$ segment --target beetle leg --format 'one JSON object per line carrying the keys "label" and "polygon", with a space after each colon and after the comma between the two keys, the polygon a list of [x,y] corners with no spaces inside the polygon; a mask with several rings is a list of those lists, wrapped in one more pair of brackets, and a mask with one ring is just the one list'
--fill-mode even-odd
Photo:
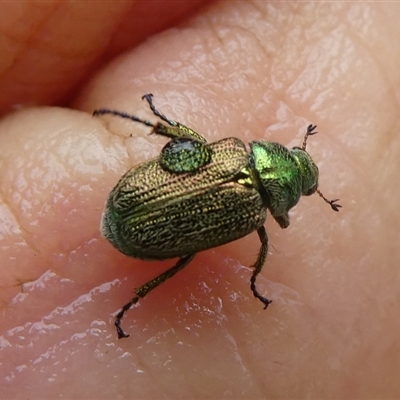
{"label": "beetle leg", "polygon": [[161,123],[155,124],[153,132],[154,133],[171,138],[189,138],[194,139],[202,143],[208,143],[204,137],[193,130],[180,123],[173,120],[168,119],[166,116],[156,109],[153,103],[153,94],[149,93],[142,96],[142,99],[146,100],[150,108],[154,115],[155,115],[165,122],[171,126],[167,126]]}
{"label": "beetle leg", "polygon": [[318,194],[326,203],[330,205],[333,210],[337,212],[340,210],[338,209],[343,207],[341,205],[336,202],[340,200],[339,199],[329,200],[323,195],[321,191],[317,189],[317,191],[316,191]]}
{"label": "beetle leg", "polygon": [[152,127],[155,129],[156,127],[154,124],[147,120],[143,120],[133,115],[128,114],[128,113],[116,110],[106,109],[108,108],[104,108],[102,109],[97,109],[93,111],[92,116],[97,116],[109,114],[123,118],[132,120],[132,121],[141,123],[147,126]]}
{"label": "beetle leg", "polygon": [[303,141],[303,144],[301,148],[304,151],[306,151],[307,142],[308,136],[310,136],[318,133],[315,130],[317,126],[315,125],[310,125],[307,127],[307,131]]}
{"label": "beetle leg", "polygon": [[256,288],[255,283],[257,276],[261,271],[266,259],[268,250],[268,238],[266,230],[264,226],[263,227],[258,228],[257,232],[259,236],[261,243],[261,247],[256,261],[253,266],[254,270],[250,281],[251,283],[250,287],[252,291],[254,296],[261,301],[264,305],[265,310],[272,301],[260,295]]}
{"label": "beetle leg", "polygon": [[121,327],[121,321],[125,313],[135,304],[139,301],[139,299],[144,297],[151,291],[165,281],[173,276],[181,270],[191,262],[196,254],[192,254],[183,257],[179,259],[177,263],[171,268],[164,272],[158,276],[135,290],[136,296],[132,298],[129,302],[122,307],[121,311],[117,314],[116,319],[114,324],[117,330],[118,338],[123,338],[130,336],[124,332]]}
{"label": "beetle leg", "polygon": [[149,105],[150,108],[154,115],[155,115],[165,122],[174,127],[175,127],[179,124],[176,121],[168,119],[166,116],[156,109],[153,103],[153,94],[151,93],[149,93],[142,96],[142,100],[146,100]]}
{"label": "beetle leg", "polygon": [[159,122],[155,124],[147,120],[144,120],[133,115],[121,111],[108,109],[104,108],[95,110],[92,115],[97,116],[109,114],[141,123],[154,129],[151,133],[153,133],[173,139],[174,138],[187,138],[194,139],[202,143],[208,143],[204,137],[193,130],[178,122],[170,120],[156,109],[152,101],[152,94],[147,94],[142,97],[142,99],[146,99],[153,113],[162,120],[168,123],[168,125]]}
{"label": "beetle leg", "polygon": [[153,130],[151,133],[157,134],[166,137],[173,139],[176,138],[184,138],[193,139],[201,143],[207,143],[206,139],[202,136],[193,130],[179,123],[175,126],[169,126],[159,122],[155,125]]}

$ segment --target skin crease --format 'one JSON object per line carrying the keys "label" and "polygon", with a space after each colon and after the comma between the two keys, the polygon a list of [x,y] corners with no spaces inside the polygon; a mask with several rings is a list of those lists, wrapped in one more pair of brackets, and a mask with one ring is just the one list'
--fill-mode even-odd
{"label": "skin crease", "polygon": [[[161,33],[108,64],[98,65],[92,80],[83,83],[81,93],[69,99],[70,108],[28,108],[4,118],[0,124],[2,298],[0,345],[0,398],[236,398],[387,399],[400,397],[399,317],[398,186],[400,49],[398,45],[400,5],[392,3],[312,3],[223,2],[210,5],[173,29]],[[149,128],[111,117],[92,118],[89,113],[100,107],[114,108],[156,121],[141,97],[146,92],[154,93],[155,106],[168,116],[196,129],[210,141],[234,135],[247,142],[260,138],[299,147],[308,123],[318,124],[318,135],[309,138],[308,149],[320,169],[320,188],[327,198],[341,198],[342,210],[335,214],[317,195],[302,199],[291,213],[291,226],[283,231],[269,216],[266,225],[272,246],[257,289],[275,302],[265,311],[249,290],[250,268],[260,245],[255,234],[228,245],[199,254],[186,269],[145,298],[123,319],[123,327],[132,337],[118,341],[113,325],[113,314],[130,298],[134,289],[171,266],[174,260],[152,263],[129,258],[117,252],[99,233],[99,220],[107,194],[127,169],[158,154],[166,139],[149,136]],[[35,101],[23,95],[19,103]]]}

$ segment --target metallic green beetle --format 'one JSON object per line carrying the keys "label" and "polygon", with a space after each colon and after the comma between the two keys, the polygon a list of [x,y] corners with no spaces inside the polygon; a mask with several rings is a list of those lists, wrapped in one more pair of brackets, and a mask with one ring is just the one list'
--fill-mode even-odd
{"label": "metallic green beetle", "polygon": [[250,282],[251,293],[267,307],[272,302],[257,291],[255,281],[265,262],[268,248],[268,237],[264,226],[267,208],[281,228],[287,228],[290,224],[288,211],[297,204],[302,195],[310,195],[317,192],[335,211],[339,211],[338,199],[328,201],[318,189],[318,168],[306,150],[307,137],[316,133],[315,126],[309,125],[302,146],[290,150],[278,143],[265,141],[254,141],[250,143],[250,153],[239,138],[229,138],[209,143],[202,136],[191,129],[175,121],[169,120],[154,107],[151,93],[142,97],[147,101],[154,114],[164,122],[153,123],[119,111],[104,109],[95,110],[93,115],[111,114],[132,120],[153,128],[151,132],[170,138],[158,157],[134,167],[123,176],[109,195],[102,218],[101,231],[116,249],[129,256],[146,260],[162,260],[179,257],[178,262],[171,268],[135,290],[135,297],[125,305],[117,315],[115,324],[119,338],[128,337],[121,327],[121,320],[127,310],[152,290],[190,263],[197,252],[215,247],[243,237],[256,230],[261,243]]}

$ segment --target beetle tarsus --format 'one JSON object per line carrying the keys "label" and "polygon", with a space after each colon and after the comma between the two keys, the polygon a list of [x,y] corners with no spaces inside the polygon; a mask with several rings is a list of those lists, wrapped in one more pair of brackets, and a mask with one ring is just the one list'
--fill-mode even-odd
{"label": "beetle tarsus", "polygon": [[130,336],[129,334],[125,333],[121,327],[121,321],[126,312],[135,304],[139,301],[139,297],[135,296],[132,300],[123,306],[121,310],[117,315],[114,324],[116,328],[118,337],[119,339],[124,338],[126,338]]}
{"label": "beetle tarsus", "polygon": [[337,201],[339,201],[339,199],[330,200],[325,197],[320,190],[317,190],[318,195],[328,204],[329,204],[334,211],[339,212],[339,208],[341,208],[343,207],[339,204],[337,204]]}
{"label": "beetle tarsus", "polygon": [[257,290],[255,286],[256,274],[253,274],[250,281],[251,281],[251,283],[250,287],[252,292],[254,296],[255,297],[261,301],[264,305],[264,310],[267,309],[268,305],[272,303],[272,300],[270,300],[262,296]]}
{"label": "beetle tarsus", "polygon": [[307,136],[313,135],[319,133],[315,131],[314,130],[316,129],[317,125],[314,125],[310,124],[307,128]]}
{"label": "beetle tarsus", "polygon": [[153,103],[153,94],[151,93],[149,93],[142,96],[142,100],[146,100],[149,105],[149,106],[153,113],[155,115],[161,119],[166,122],[171,126],[175,126],[174,127],[178,125],[175,121],[171,120],[169,120],[166,116],[156,109]]}
{"label": "beetle tarsus", "polygon": [[313,130],[315,130],[317,126],[318,125],[314,125],[310,124],[307,128],[306,135],[305,135],[301,149],[304,151],[306,151],[307,142],[308,136],[313,135],[319,133]]}
{"label": "beetle tarsus", "polygon": [[336,203],[340,199],[336,199],[334,200],[329,201],[329,203],[331,206],[331,207],[333,210],[338,212],[340,207],[341,209],[342,207],[341,205]]}

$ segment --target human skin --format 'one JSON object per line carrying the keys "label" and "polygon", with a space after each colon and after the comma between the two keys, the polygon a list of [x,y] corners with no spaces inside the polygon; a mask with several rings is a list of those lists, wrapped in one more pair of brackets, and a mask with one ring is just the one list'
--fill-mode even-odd
{"label": "human skin", "polygon": [[[400,398],[399,243],[398,185],[400,48],[400,4],[356,3],[276,3],[252,2],[217,2],[197,12],[173,29],[163,32],[106,65],[88,51],[85,72],[93,68],[92,79],[83,83],[77,95],[68,95],[82,76],[78,62],[72,65],[70,83],[60,85],[60,91],[41,89],[35,76],[28,96],[12,90],[1,93],[3,110],[16,103],[53,103],[63,98],[70,108],[36,107],[9,114],[0,123],[1,267],[0,398],[168,398],[387,399]],[[155,290],[125,315],[122,323],[130,338],[117,340],[112,317],[133,295],[133,289],[170,267],[174,261],[157,262],[138,261],[120,254],[98,232],[104,200],[121,175],[133,166],[158,154],[166,140],[152,135],[147,127],[112,117],[91,118],[92,110],[106,106],[156,121],[141,96],[153,92],[156,107],[169,117],[195,129],[211,141],[230,136],[240,137],[246,142],[257,139],[277,141],[290,147],[301,145],[307,124],[318,124],[318,134],[309,138],[308,149],[320,169],[320,189],[328,199],[339,198],[343,208],[337,214],[316,195],[305,198],[291,211],[291,226],[282,231],[269,215],[266,225],[271,245],[267,261],[258,282],[258,290],[274,301],[265,312],[249,290],[250,267],[260,246],[256,233],[227,245],[198,254],[187,268]],[[96,14],[98,26],[117,33],[122,12],[111,22],[110,12]],[[47,16],[55,28],[63,12]],[[52,67],[63,71],[65,52],[60,52],[60,64]],[[153,33],[161,29],[154,21]]]}

